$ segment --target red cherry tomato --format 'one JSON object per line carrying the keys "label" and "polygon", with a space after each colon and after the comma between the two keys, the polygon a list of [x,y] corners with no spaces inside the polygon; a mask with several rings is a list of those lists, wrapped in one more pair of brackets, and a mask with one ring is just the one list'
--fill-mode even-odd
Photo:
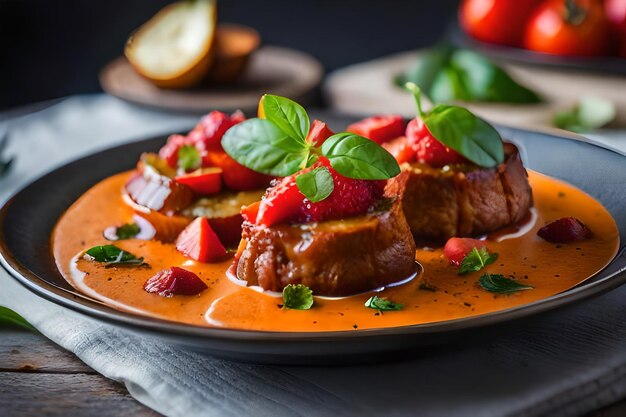
{"label": "red cherry tomato", "polygon": [[531,18],[526,29],[524,44],[526,48],[540,52],[568,56],[596,56],[610,54],[610,29],[604,13],[604,9],[600,0],[549,0],[539,7]]}
{"label": "red cherry tomato", "polygon": [[222,169],[215,167],[211,167],[207,168],[201,168],[192,172],[176,177],[175,180],[179,183],[185,185],[197,194],[204,195],[210,195],[219,192],[221,188]]}
{"label": "red cherry tomato", "polygon": [[476,239],[452,237],[447,241],[444,247],[444,255],[452,265],[459,266],[467,254],[474,248],[480,249],[486,246],[484,242]]}
{"label": "red cherry tomato", "polygon": [[606,17],[611,25],[613,32],[613,39],[617,40],[620,48],[619,55],[626,58],[626,0],[605,0],[604,4]]}
{"label": "red cherry tomato", "polygon": [[462,28],[471,36],[483,42],[515,46],[521,46],[524,28],[533,10],[538,4],[540,0],[464,0],[459,9],[459,21]]}
{"label": "red cherry tomato", "polygon": [[382,116],[373,116],[352,124],[347,127],[347,131],[367,138],[379,144],[389,141],[403,135],[404,131],[404,122],[402,117],[397,115],[384,115]]}
{"label": "red cherry tomato", "polygon": [[434,138],[423,121],[419,118],[415,118],[408,123],[406,131],[407,142],[415,153],[418,162],[425,163],[434,167],[441,167],[450,164],[468,162],[463,156],[454,150],[446,146]]}

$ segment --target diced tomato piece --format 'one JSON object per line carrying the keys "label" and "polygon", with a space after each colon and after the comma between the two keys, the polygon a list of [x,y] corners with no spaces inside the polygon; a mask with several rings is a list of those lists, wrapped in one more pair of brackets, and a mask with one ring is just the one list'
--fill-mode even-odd
{"label": "diced tomato piece", "polygon": [[418,162],[425,163],[435,167],[441,167],[450,164],[467,162],[467,159],[457,152],[438,141],[429,131],[425,123],[419,118],[415,118],[408,123],[406,131],[407,142],[415,152]]}
{"label": "diced tomato piece", "polygon": [[225,186],[231,190],[242,191],[266,188],[273,177],[258,173],[247,168],[237,162],[223,151],[214,151],[209,153],[207,158],[211,165],[216,166],[222,169],[222,178]]}
{"label": "diced tomato piece", "polygon": [[245,120],[245,117],[241,111],[237,111],[230,116],[224,113],[218,111],[214,111],[203,117],[196,127],[190,132],[189,137],[190,141],[198,150],[203,158],[203,162],[209,162],[206,158],[208,154],[213,151],[222,151],[221,139],[226,131],[231,127]]}
{"label": "diced tomato piece", "polygon": [[449,261],[453,265],[458,267],[467,254],[474,248],[480,249],[487,246],[484,242],[480,240],[468,238],[463,238],[453,237],[447,241],[444,247],[444,255]]}
{"label": "diced tomato piece", "polygon": [[401,136],[388,142],[382,144],[381,146],[389,152],[397,161],[400,164],[413,161],[416,157],[415,151],[412,148],[408,143],[406,136]]}
{"label": "diced tomato piece", "polygon": [[256,219],[256,224],[269,226],[290,220],[298,216],[300,210],[303,204],[304,196],[297,187],[294,176],[284,178],[279,184],[269,189],[259,206],[259,210]]}
{"label": "diced tomato piece", "polygon": [[222,176],[222,169],[215,167],[210,167],[206,168],[201,168],[189,173],[176,177],[175,180],[179,183],[185,185],[191,189],[194,193],[202,195],[210,195],[219,192],[221,188]]}
{"label": "diced tomato piece", "polygon": [[169,136],[166,144],[159,150],[159,157],[167,162],[168,165],[172,168],[177,168],[178,162],[178,153],[180,148],[185,145],[190,144],[186,136],[176,134]]}
{"label": "diced tomato piece", "polygon": [[566,243],[588,239],[592,237],[593,233],[586,225],[576,218],[572,217],[565,217],[552,222],[541,228],[537,233],[538,236],[549,242],[556,243]]}
{"label": "diced tomato piece", "polygon": [[306,137],[307,142],[312,144],[316,146],[321,146],[325,140],[335,133],[328,127],[326,123],[319,120],[314,120],[310,128],[307,138]]}
{"label": "diced tomato piece", "polygon": [[206,284],[194,273],[179,267],[174,266],[159,272],[149,279],[147,281],[144,286],[144,290],[149,293],[155,293],[164,297],[170,297],[173,295],[197,295],[208,288]]}
{"label": "diced tomato piece", "polygon": [[353,133],[360,135],[380,144],[391,140],[403,135],[405,130],[403,118],[398,115],[382,115],[367,118],[348,126],[347,131]]}
{"label": "diced tomato piece", "polygon": [[227,254],[226,250],[215,233],[211,228],[207,219],[203,217],[198,217],[187,226],[179,236],[176,241],[176,249],[188,258],[201,262],[211,262],[219,260]]}
{"label": "diced tomato piece", "polygon": [[261,204],[261,200],[256,202],[242,208],[241,210],[241,214],[244,220],[249,222],[255,224],[258,216],[259,210]]}

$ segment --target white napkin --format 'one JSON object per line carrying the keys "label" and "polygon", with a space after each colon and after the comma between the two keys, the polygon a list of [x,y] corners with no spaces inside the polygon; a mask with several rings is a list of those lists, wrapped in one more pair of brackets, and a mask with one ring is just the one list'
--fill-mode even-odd
{"label": "white napkin", "polygon": [[[131,395],[144,404],[168,416],[338,416],[342,415],[431,416],[574,416],[589,412],[626,396],[626,323],[622,319],[626,313],[626,286],[584,303],[521,322],[513,322],[497,337],[484,342],[417,351],[411,360],[336,368],[314,367],[275,367],[234,363],[204,356],[131,334],[72,312],[35,296],[15,282],[4,270],[0,270],[0,303],[19,312],[47,337],[76,354],[87,364],[104,375],[125,384]],[[69,158],[138,136],[183,129],[195,122],[195,117],[169,116],[134,107],[107,96],[73,97],[13,125],[11,151],[17,155],[16,170],[9,176],[14,182],[2,181],[0,195],[2,200],[20,184]]]}

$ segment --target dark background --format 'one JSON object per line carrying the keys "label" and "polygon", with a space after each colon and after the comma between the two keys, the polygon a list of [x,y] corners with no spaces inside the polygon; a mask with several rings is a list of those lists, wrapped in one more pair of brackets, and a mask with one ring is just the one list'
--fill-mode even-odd
{"label": "dark background", "polygon": [[[99,71],[108,61],[122,54],[124,43],[130,33],[170,1],[165,0],[0,0],[0,110],[34,102],[74,94],[100,91],[97,76]],[[457,0],[242,0],[219,0],[219,21],[247,24],[260,31],[264,43],[294,47],[310,53],[320,59],[328,72],[349,64],[431,44],[439,39],[455,15]]]}

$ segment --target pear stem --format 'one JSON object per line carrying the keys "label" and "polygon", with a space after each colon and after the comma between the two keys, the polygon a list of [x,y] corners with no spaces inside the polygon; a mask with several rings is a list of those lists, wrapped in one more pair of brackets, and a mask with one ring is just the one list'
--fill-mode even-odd
{"label": "pear stem", "polygon": [[421,89],[415,83],[411,82],[407,82],[404,86],[409,92],[413,94],[417,106],[419,117],[423,117],[425,113],[422,109],[421,102]]}

